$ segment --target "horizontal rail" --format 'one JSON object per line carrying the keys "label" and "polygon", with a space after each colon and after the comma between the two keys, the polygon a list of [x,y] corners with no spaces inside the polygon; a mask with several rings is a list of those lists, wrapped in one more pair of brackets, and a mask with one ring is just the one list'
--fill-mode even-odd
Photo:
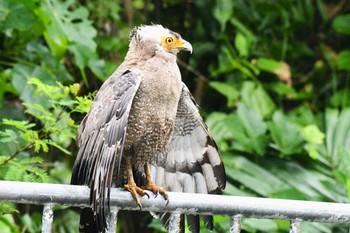
{"label": "horizontal rail", "polygon": [[[333,223],[350,223],[350,204],[307,201],[287,200],[281,199],[227,196],[168,192],[169,198],[169,202],[165,201],[161,195],[155,196],[149,192],[150,198],[142,197],[141,202],[143,207],[142,211],[169,212],[210,215],[220,215],[237,216],[257,218],[280,219],[296,219],[304,221],[309,221]],[[84,186],[20,182],[4,181],[0,181],[0,201],[42,205],[49,204],[58,204],[72,206],[89,206],[89,188]],[[120,210],[124,209],[129,210],[140,210],[129,192],[118,189],[112,189],[110,204]]]}

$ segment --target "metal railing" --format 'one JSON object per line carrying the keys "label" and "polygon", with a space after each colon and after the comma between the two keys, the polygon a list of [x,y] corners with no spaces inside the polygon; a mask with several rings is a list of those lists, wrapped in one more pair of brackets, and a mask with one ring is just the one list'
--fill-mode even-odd
{"label": "metal railing", "polygon": [[[208,215],[226,215],[231,217],[230,228],[230,233],[239,233],[241,218],[285,219],[290,220],[290,233],[300,233],[300,222],[305,221],[332,223],[350,223],[350,204],[307,201],[302,201],[279,199],[212,195],[168,192],[169,198],[169,202],[165,201],[159,194],[157,198],[150,192],[150,198],[141,198],[143,211],[164,212],[172,212],[172,216],[169,229],[176,229],[177,220],[182,213]],[[0,181],[0,201],[28,204],[44,205],[42,225],[42,233],[52,232],[52,226],[54,214],[53,209],[53,205],[60,205],[86,207],[89,206],[89,188],[82,186],[36,183]],[[111,213],[109,218],[110,232],[115,232],[117,217],[118,210],[140,210],[136,204],[130,193],[119,189],[112,189],[110,201],[111,207]]]}

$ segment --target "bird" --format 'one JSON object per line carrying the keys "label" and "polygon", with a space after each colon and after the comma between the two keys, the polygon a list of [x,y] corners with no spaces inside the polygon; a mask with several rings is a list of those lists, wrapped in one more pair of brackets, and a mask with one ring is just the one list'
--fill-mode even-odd
{"label": "bird", "polygon": [[[217,146],[199,112],[199,108],[189,90],[182,80],[180,70],[177,64],[177,54],[181,51],[187,51],[192,53],[192,45],[179,34],[158,24],[135,26],[130,33],[128,52],[124,60],[109,78],[104,82],[94,98],[90,110],[79,125],[77,137],[78,151],[72,172],[71,185],[86,185],[90,187],[90,208],[83,208],[81,212],[79,232],[106,232],[107,228],[106,217],[108,213],[110,191],[112,187],[120,187],[130,192],[138,206],[143,208],[139,196],[148,195],[145,189],[161,195],[166,201],[170,201],[167,192],[175,191],[180,192],[219,194],[225,188],[226,180],[225,169]],[[188,226],[192,232],[199,232],[199,216],[187,215]],[[208,229],[213,229],[213,216],[202,216]],[[184,229],[183,216],[179,229],[180,233]],[[163,214],[165,226],[169,214]]]}

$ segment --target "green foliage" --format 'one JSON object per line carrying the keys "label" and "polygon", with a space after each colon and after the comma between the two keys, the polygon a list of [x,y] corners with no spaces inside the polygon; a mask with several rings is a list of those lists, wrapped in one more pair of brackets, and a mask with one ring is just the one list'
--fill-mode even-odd
{"label": "green foliage", "polygon": [[332,24],[333,27],[337,32],[345,34],[350,35],[350,28],[349,24],[350,18],[350,14],[345,14],[347,15],[338,15],[334,20]]}
{"label": "green foliage", "polygon": [[[348,202],[350,197],[350,67],[350,52],[348,44],[350,32],[348,4],[343,1],[336,3],[324,0],[307,1],[256,1],[252,0],[218,1],[181,1],[167,0],[159,2],[139,1],[88,1],[85,6],[81,1],[67,0],[1,0],[0,8],[0,179],[27,181],[69,183],[72,163],[76,154],[74,143],[78,124],[89,109],[95,91],[124,58],[131,26],[159,22],[179,33],[193,45],[194,53],[189,57],[179,57],[189,66],[180,65],[184,80],[193,90],[212,133],[222,153],[228,177],[225,195],[238,195],[338,202]],[[0,232],[40,232],[41,213],[36,210],[18,212],[16,204],[1,203]],[[273,220],[243,219],[242,228],[248,232],[288,232],[288,221]],[[78,225],[76,211],[57,206],[55,213],[55,232],[74,232]],[[349,232],[344,226],[314,223],[302,223],[302,230],[306,232]],[[215,232],[229,232],[229,218],[217,215]],[[159,222],[153,221],[154,232],[162,232]],[[192,76],[201,76],[194,84]]]}

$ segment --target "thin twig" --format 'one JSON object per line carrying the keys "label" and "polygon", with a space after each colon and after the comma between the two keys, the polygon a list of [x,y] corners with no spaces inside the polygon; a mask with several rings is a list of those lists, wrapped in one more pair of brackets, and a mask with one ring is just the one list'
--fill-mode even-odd
{"label": "thin twig", "polygon": [[29,148],[33,146],[34,144],[34,142],[31,142],[29,143],[16,151],[16,152],[7,159],[5,160],[1,163],[0,162],[0,166],[4,165],[16,157],[20,152],[24,151]]}
{"label": "thin twig", "polygon": [[194,93],[194,97],[196,101],[200,106],[201,103],[202,96],[202,92],[204,85],[204,83],[208,82],[209,79],[204,75],[193,67],[186,63],[180,59],[178,59],[178,64],[186,69],[197,77],[198,77],[196,84],[196,89]]}
{"label": "thin twig", "polygon": [[208,78],[200,72],[193,67],[186,63],[180,59],[177,59],[178,64],[186,69],[192,73],[199,78],[206,82],[210,79]]}

